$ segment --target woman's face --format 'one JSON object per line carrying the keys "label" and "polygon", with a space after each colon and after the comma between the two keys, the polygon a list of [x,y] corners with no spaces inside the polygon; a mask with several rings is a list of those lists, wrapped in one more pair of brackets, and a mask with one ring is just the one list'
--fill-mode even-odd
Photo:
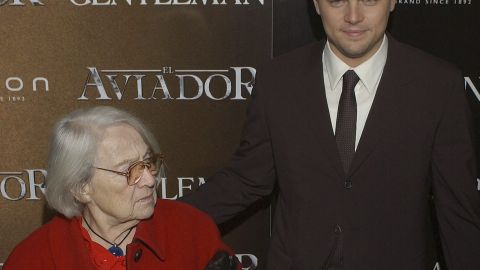
{"label": "woman's face", "polygon": [[[148,218],[153,214],[155,204],[157,199],[155,185],[156,182],[154,177],[146,168],[140,179],[135,185],[129,186],[125,176],[106,171],[95,169],[94,174],[90,182],[85,188],[86,194],[86,206],[90,212],[99,218],[105,218],[111,221],[121,223],[133,220],[140,220]],[[107,128],[104,133],[103,138],[99,143],[95,162],[93,166],[121,172],[126,172],[129,166],[136,161],[148,159],[152,154],[140,134],[133,128],[125,123]]]}

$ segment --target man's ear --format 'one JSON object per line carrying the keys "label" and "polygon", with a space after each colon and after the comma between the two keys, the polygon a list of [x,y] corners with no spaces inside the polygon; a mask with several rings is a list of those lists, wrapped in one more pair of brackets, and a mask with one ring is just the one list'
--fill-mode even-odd
{"label": "man's ear", "polygon": [[394,12],[393,11],[395,8],[397,1],[398,0],[391,0],[390,3],[390,12]]}
{"label": "man's ear", "polygon": [[320,0],[313,0],[313,1],[317,14],[320,15],[319,3],[317,2]]}

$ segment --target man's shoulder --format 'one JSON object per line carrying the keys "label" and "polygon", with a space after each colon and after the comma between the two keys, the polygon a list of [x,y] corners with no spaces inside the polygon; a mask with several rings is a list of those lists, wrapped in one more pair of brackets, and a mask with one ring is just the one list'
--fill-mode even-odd
{"label": "man's shoulder", "polygon": [[316,41],[295,49],[284,54],[277,56],[265,63],[260,67],[261,72],[265,73],[269,73],[277,77],[281,73],[286,73],[291,74],[297,72],[304,72],[304,71],[312,68],[312,66],[316,66],[321,65],[323,49],[326,41]]}
{"label": "man's shoulder", "polygon": [[[267,72],[272,71],[276,73],[283,71],[290,73],[295,70],[305,71],[301,69],[308,69],[312,67],[312,65],[320,65],[322,60],[322,55],[325,44],[325,40],[319,40],[295,49],[284,54],[275,57],[263,65],[261,69]],[[435,70],[442,69],[448,71],[458,71],[457,67],[451,63],[443,59],[428,52],[403,42],[397,40],[390,35],[388,35],[389,41],[389,51],[388,55],[393,58],[397,62],[394,64],[402,64],[410,67],[434,69]]]}
{"label": "man's shoulder", "polygon": [[315,41],[294,49],[290,51],[275,57],[269,62],[273,65],[289,64],[287,63],[291,62],[305,62],[313,57],[317,57],[321,60],[322,55],[325,44],[324,40],[319,41]]}
{"label": "man's shoulder", "polygon": [[421,49],[399,41],[389,36],[389,52],[388,56],[392,58],[391,64],[398,65],[405,70],[405,72],[415,73],[420,73],[423,75],[432,75],[439,76],[439,74],[458,74],[459,70],[457,66],[441,58]]}

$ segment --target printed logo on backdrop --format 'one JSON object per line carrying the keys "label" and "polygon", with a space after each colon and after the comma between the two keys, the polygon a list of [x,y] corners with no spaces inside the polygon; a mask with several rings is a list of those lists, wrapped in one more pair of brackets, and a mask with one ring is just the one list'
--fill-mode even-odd
{"label": "printed logo on backdrop", "polygon": [[258,259],[255,255],[251,254],[236,254],[237,259],[239,260],[242,265],[242,270],[253,270],[257,269],[258,265]]}
{"label": "printed logo on backdrop", "polygon": [[40,200],[40,197],[44,195],[45,189],[44,181],[46,176],[46,170],[42,169],[26,169],[26,170],[14,172],[0,172],[0,196],[4,199],[12,201],[18,201],[23,199],[30,200]]}
{"label": "printed logo on backdrop", "polygon": [[205,98],[216,101],[227,100],[244,100],[251,94],[256,73],[256,69],[252,67],[231,67],[227,69],[211,70],[181,69],[175,69],[172,67],[164,67],[154,70],[99,69],[96,67],[87,67],[87,76],[80,95],[76,100],[115,100],[119,101],[132,100],[144,101],[151,100],[161,101],[180,100],[190,101]]}
{"label": "printed logo on backdrop", "polygon": [[49,91],[49,82],[47,78],[43,77],[36,77],[31,80],[23,77],[17,76],[13,76],[5,78],[0,78],[0,84],[3,79],[3,87],[0,86],[0,103],[5,103],[7,102],[12,103],[23,102],[27,100],[26,94],[33,93],[38,94],[45,93]]}
{"label": "printed logo on backdrop", "polygon": [[[11,201],[30,200],[41,200],[45,193],[45,179],[48,172],[44,169],[27,169],[20,171],[0,172],[0,198]],[[174,200],[179,198],[196,189],[205,183],[205,177],[177,177],[173,179],[162,178],[160,179],[158,188],[159,196],[163,199]],[[169,181],[174,181],[175,183],[168,185]]]}
{"label": "printed logo on backdrop", "polygon": [[217,6],[236,5],[234,6],[264,5],[265,0],[70,0],[71,3],[77,6],[110,6],[125,5],[130,6],[134,5],[145,6],[167,6],[165,5],[174,6],[183,6],[187,5],[194,6]]}
{"label": "printed logo on backdrop", "polygon": [[464,76],[465,82],[465,89],[468,91],[472,91],[479,103],[480,101],[480,76],[466,76],[465,78]]}
{"label": "printed logo on backdrop", "polygon": [[0,0],[0,7],[5,6],[25,6],[29,5],[34,6],[44,6],[44,2],[43,4],[40,0]]}
{"label": "printed logo on backdrop", "polygon": [[397,4],[403,6],[403,5],[407,6],[408,5],[415,5],[420,6],[418,5],[427,6],[459,6],[472,5],[472,0],[397,0]]}

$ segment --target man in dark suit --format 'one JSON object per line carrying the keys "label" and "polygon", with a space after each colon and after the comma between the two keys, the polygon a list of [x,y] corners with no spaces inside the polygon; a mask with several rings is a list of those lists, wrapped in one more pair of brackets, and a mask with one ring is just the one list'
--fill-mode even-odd
{"label": "man in dark suit", "polygon": [[460,72],[444,61],[401,43],[385,33],[389,15],[395,7],[396,0],[314,0],[317,13],[321,16],[328,40],[312,44],[275,59],[259,70],[240,145],[228,166],[215,175],[198,191],[184,199],[210,214],[218,222],[223,222],[263,196],[270,194],[277,182],[279,191],[268,258],[268,269],[414,270],[434,269],[439,256],[436,252],[433,228],[437,222],[444,257],[449,270],[480,270],[480,199],[477,187],[472,127]]}

